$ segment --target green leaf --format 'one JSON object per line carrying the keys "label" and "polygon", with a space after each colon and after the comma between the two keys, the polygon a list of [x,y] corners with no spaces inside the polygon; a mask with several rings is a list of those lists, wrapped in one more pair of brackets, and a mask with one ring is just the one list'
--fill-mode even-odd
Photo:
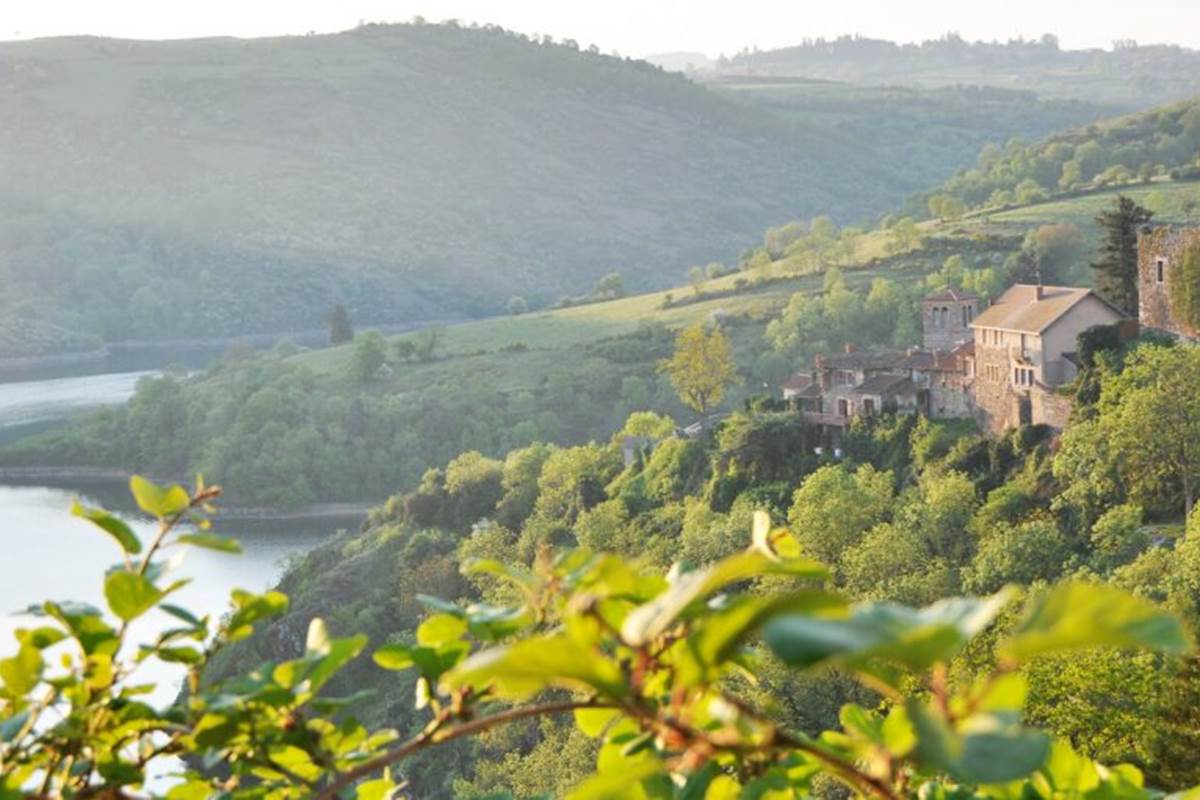
{"label": "green leaf", "polygon": [[442,613],[430,616],[421,623],[417,630],[417,640],[422,645],[435,647],[450,642],[457,641],[467,632],[468,622],[463,618]]}
{"label": "green leaf", "polygon": [[118,571],[110,574],[105,580],[104,591],[109,607],[117,617],[127,622],[137,618],[152,608],[165,595],[144,576],[132,572]]}
{"label": "green leaf", "polygon": [[13,740],[26,724],[29,720],[30,714],[29,710],[24,710],[0,721],[0,742],[9,742]]}
{"label": "green leaf", "polygon": [[567,800],[625,800],[632,797],[645,796],[639,791],[641,783],[664,772],[662,765],[654,760],[643,760],[630,763],[627,767],[598,774],[587,779],[567,795]]}
{"label": "green leaf", "polygon": [[372,658],[377,665],[384,669],[397,671],[407,669],[413,666],[414,662],[411,648],[395,644],[390,644],[382,647],[375,651]]}
{"label": "green leaf", "polygon": [[928,707],[915,700],[909,700],[906,706],[907,715],[912,720],[917,739],[914,755],[923,766],[945,772],[958,781],[975,784],[993,784],[1014,781],[1028,776],[1045,764],[1051,752],[1051,739],[1046,734],[1020,725],[1015,714],[976,714],[965,721],[957,732]]}
{"label": "green leaf", "polygon": [[399,787],[389,776],[359,783],[355,789],[356,800],[388,800],[394,796],[396,791]]}
{"label": "green leaf", "polygon": [[590,738],[596,738],[600,736],[611,722],[620,715],[620,711],[612,708],[579,708],[574,711],[574,718],[577,726],[582,733]]}
{"label": "green leaf", "polygon": [[694,632],[688,637],[687,646],[691,659],[682,659],[678,666],[678,680],[683,686],[693,685],[712,676],[733,655],[735,650],[769,620],[781,614],[844,608],[843,602],[835,596],[824,592],[813,590],[772,597],[747,596],[736,599],[720,610],[699,619]]}
{"label": "green leaf", "polygon": [[773,651],[789,665],[805,667],[831,662],[879,677],[871,662],[878,660],[921,672],[936,663],[948,661],[972,638],[990,623],[1009,600],[1011,592],[1002,591],[985,600],[955,598],[943,600],[920,610],[885,603],[860,605],[845,619],[826,619],[797,615],[781,616],[766,625],[763,636]]}
{"label": "green leaf", "polygon": [[202,621],[189,611],[179,606],[164,603],[160,606],[161,610],[194,627],[198,627],[202,625]]}
{"label": "green leaf", "polygon": [[192,533],[182,535],[177,538],[178,542],[221,552],[235,554],[240,554],[244,551],[239,541],[230,537],[209,533]]}
{"label": "green leaf", "polygon": [[1026,660],[1037,655],[1070,649],[1105,646],[1122,647],[1141,647],[1176,654],[1191,650],[1192,642],[1179,619],[1148,601],[1108,585],[1077,582],[1068,582],[1056,586],[1032,601],[1023,619],[1010,638],[1001,645],[1000,654],[1019,660]]}
{"label": "green leaf", "polygon": [[40,650],[50,647],[66,638],[66,634],[58,628],[47,626],[41,626],[31,629],[18,628],[15,632],[16,640],[22,645],[28,645]]}
{"label": "green leaf", "polygon": [[731,584],[768,574],[784,574],[798,577],[821,578],[828,576],[828,570],[816,562],[804,559],[782,561],[774,559],[759,551],[750,550],[728,557],[710,567],[678,575],[666,590],[653,599],[630,612],[621,626],[621,637],[632,646],[640,646],[651,642],[667,630],[693,602],[702,599]]}
{"label": "green leaf", "polygon": [[24,697],[38,685],[44,666],[42,655],[38,648],[28,645],[22,645],[14,656],[0,660],[0,678],[6,690],[14,697]]}
{"label": "green leaf", "polygon": [[141,545],[140,540],[132,530],[124,521],[101,508],[86,508],[76,501],[72,506],[71,513],[75,516],[88,520],[105,532],[109,533],[118,543],[125,553],[132,555],[140,553]]}
{"label": "green leaf", "polygon": [[470,686],[480,690],[489,685],[493,686],[499,695],[517,699],[526,697],[551,686],[575,690],[594,690],[611,697],[623,697],[626,693],[625,681],[617,664],[593,649],[582,647],[567,636],[561,634],[528,639],[510,645],[482,651],[469,658],[446,675],[444,681],[451,688]]}
{"label": "green leaf", "polygon": [[185,489],[180,486],[161,487],[137,474],[130,478],[130,490],[138,506],[149,515],[161,518],[173,516],[187,509],[190,504],[190,497]]}

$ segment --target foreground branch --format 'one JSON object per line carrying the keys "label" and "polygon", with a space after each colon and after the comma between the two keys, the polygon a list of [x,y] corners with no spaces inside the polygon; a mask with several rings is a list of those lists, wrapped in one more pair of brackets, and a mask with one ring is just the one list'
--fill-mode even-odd
{"label": "foreground branch", "polygon": [[534,717],[558,714],[579,709],[612,707],[611,704],[589,700],[577,701],[562,701],[530,706],[516,707],[491,715],[468,721],[447,729],[442,727],[447,720],[439,717],[423,732],[401,745],[342,774],[324,788],[318,796],[318,800],[336,800],[340,791],[367,777],[372,775],[413,754],[432,746],[485,731],[498,726]]}

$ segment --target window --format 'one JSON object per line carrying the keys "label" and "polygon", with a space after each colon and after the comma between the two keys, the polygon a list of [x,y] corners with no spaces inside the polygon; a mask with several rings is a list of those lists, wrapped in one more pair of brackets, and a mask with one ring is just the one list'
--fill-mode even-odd
{"label": "window", "polygon": [[875,403],[874,399],[869,397],[863,399],[863,411],[864,415],[871,415],[875,413]]}
{"label": "window", "polygon": [[961,310],[962,312],[963,327],[967,327],[970,321],[971,317],[971,310],[969,306],[963,306]]}
{"label": "window", "polygon": [[1013,383],[1018,386],[1031,387],[1034,383],[1034,370],[1030,368],[1015,367],[1013,373]]}
{"label": "window", "polygon": [[1165,258],[1156,258],[1156,281],[1160,284],[1164,282],[1165,272],[1167,263]]}

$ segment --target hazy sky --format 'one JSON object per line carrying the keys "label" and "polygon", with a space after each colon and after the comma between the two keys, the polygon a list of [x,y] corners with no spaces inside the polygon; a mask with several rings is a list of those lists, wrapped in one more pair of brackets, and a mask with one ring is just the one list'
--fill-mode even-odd
{"label": "hazy sky", "polygon": [[1065,48],[1108,46],[1115,39],[1136,39],[1142,42],[1171,42],[1200,48],[1200,0],[988,0],[749,0],[0,0],[0,39],[82,33],[139,38],[172,38],[217,35],[255,36],[344,30],[362,21],[406,21],[417,13],[433,21],[453,17],[466,21],[492,22],[526,33],[547,33],[635,56],[674,50],[695,50],[714,55],[734,52],[745,46],[778,47],[804,38],[855,33],[904,41],[933,38],[953,29],[968,39],[1034,38],[1046,32],[1057,32]]}

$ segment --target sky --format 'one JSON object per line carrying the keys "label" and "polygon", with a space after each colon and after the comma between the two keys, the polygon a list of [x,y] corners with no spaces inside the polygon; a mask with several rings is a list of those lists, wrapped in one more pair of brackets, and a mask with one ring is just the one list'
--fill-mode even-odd
{"label": "sky", "polygon": [[836,0],[463,0],[0,0],[0,39],[77,34],[153,39],[227,35],[246,37],[346,30],[362,22],[401,22],[419,14],[432,22],[454,17],[463,21],[491,22],[525,33],[547,34],[635,57],[673,51],[697,51],[711,56],[734,53],[745,47],[774,48],[809,38],[856,34],[907,42],[929,39],[953,30],[968,39],[1036,38],[1047,32],[1058,34],[1063,48],[1108,47],[1115,39],[1135,39],[1143,43],[1174,43],[1200,49],[1200,0],[1011,0]]}

